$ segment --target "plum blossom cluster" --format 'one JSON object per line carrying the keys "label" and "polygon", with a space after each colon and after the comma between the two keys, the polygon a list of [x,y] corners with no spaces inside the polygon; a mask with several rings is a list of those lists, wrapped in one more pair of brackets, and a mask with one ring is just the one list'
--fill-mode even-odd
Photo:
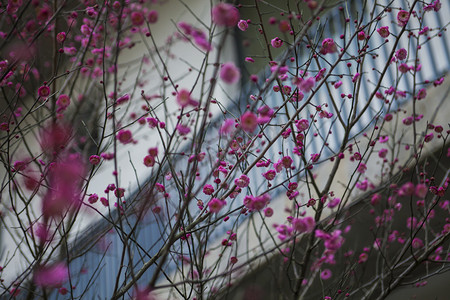
{"label": "plum blossom cluster", "polygon": [[154,147],[148,149],[148,155],[145,156],[143,160],[143,162],[146,167],[153,167],[155,164],[157,159],[158,153],[158,148]]}
{"label": "plum blossom cluster", "polygon": [[238,82],[241,76],[239,69],[237,68],[233,62],[227,62],[222,65],[220,72],[220,77],[225,83],[229,84],[233,84],[237,82]]}
{"label": "plum blossom cluster", "polygon": [[195,44],[203,50],[206,51],[211,51],[213,48],[210,41],[209,40],[208,36],[201,30],[195,27],[188,23],[184,22],[178,22],[178,27],[183,35],[182,38],[186,39],[188,40],[192,38]]}
{"label": "plum blossom cluster", "polygon": [[238,9],[232,5],[227,3],[219,3],[213,7],[211,14],[212,16],[212,21],[216,24],[220,26],[224,26],[231,27],[235,26],[238,23],[240,15]]}
{"label": "plum blossom cluster", "polygon": [[288,217],[289,224],[279,224],[281,225],[274,224],[275,228],[278,233],[278,238],[282,241],[286,240],[294,235],[302,233],[309,233],[313,232],[316,225],[315,220],[311,217],[298,218]]}
{"label": "plum blossom cluster", "polygon": [[253,196],[249,195],[245,196],[244,201],[244,205],[247,210],[251,212],[253,211],[257,211],[261,210],[268,205],[271,199],[270,195],[266,193],[259,196]]}

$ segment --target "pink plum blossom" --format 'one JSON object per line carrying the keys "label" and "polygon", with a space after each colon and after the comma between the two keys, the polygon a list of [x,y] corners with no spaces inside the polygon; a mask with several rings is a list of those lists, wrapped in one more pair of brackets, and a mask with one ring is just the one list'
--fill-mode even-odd
{"label": "pink plum blossom", "polygon": [[138,287],[134,289],[132,299],[139,300],[157,300],[157,299],[148,287],[146,288],[138,288]]}
{"label": "pink plum blossom", "polygon": [[148,155],[144,157],[143,162],[146,167],[153,167],[155,164],[155,160],[154,156],[150,155]]}
{"label": "pink plum blossom", "polygon": [[428,133],[430,134],[425,135],[424,140],[424,142],[428,143],[428,141],[429,143],[432,139],[433,141],[434,135],[433,133]]}
{"label": "pink plum blossom", "polygon": [[191,98],[191,92],[186,89],[180,89],[177,93],[176,100],[179,105],[184,108],[185,107],[189,106],[190,105],[195,106],[199,105],[197,104],[199,103]]}
{"label": "pink plum blossom", "polygon": [[272,216],[274,212],[272,208],[268,207],[264,209],[264,213],[265,217],[270,217]]}
{"label": "pink plum blossom", "polygon": [[331,38],[327,38],[322,41],[322,46],[320,52],[322,55],[333,53],[337,51],[337,47],[334,40]]}
{"label": "pink plum blossom", "polygon": [[388,26],[384,26],[379,28],[378,27],[377,31],[380,36],[384,38],[386,38],[390,35],[389,28]]}
{"label": "pink plum blossom", "polygon": [[292,221],[293,229],[300,233],[306,232],[307,233],[311,233],[314,229],[316,224],[314,218],[310,217],[306,217],[302,218],[293,218]]}
{"label": "pink plum blossom", "polygon": [[214,23],[220,26],[224,26],[231,27],[235,26],[238,23],[239,19],[239,12],[236,7],[230,4],[221,2],[215,5],[212,10],[212,19]]}
{"label": "pink plum blossom", "polygon": [[279,37],[275,37],[275,38],[271,40],[271,43],[272,47],[276,48],[280,48],[283,44],[283,42]]}
{"label": "pink plum blossom", "polygon": [[398,60],[402,60],[406,59],[407,55],[407,50],[404,48],[400,48],[402,49],[397,50],[395,54],[395,55]]}
{"label": "pink plum blossom", "polygon": [[388,152],[388,149],[384,148],[383,148],[379,150],[378,155],[380,158],[385,158]]}
{"label": "pink plum blossom", "polygon": [[66,265],[62,263],[51,266],[44,266],[37,269],[34,274],[34,281],[36,285],[43,287],[59,287],[68,280],[68,269]]}
{"label": "pink plum blossom", "polygon": [[91,155],[89,158],[89,162],[93,165],[97,165],[99,164],[101,159],[100,156],[96,155]]}
{"label": "pink plum blossom", "polygon": [[440,10],[441,6],[440,0],[436,0],[434,1],[430,4],[426,6],[425,6],[424,10],[427,11],[435,10],[433,11],[438,12]]}
{"label": "pink plum blossom", "polygon": [[120,97],[116,100],[116,104],[120,105],[125,103],[128,102],[128,101],[130,98],[129,94],[126,94]]}
{"label": "pink plum blossom", "polygon": [[244,197],[244,204],[248,210],[252,211],[257,211],[262,209],[268,204],[270,200],[270,197],[267,193],[259,196],[254,196],[248,195]]}
{"label": "pink plum blossom", "polygon": [[291,27],[288,20],[281,20],[279,23],[279,30],[284,33],[290,31],[291,29]]}
{"label": "pink plum blossom", "polygon": [[132,142],[132,134],[130,130],[127,130],[123,129],[119,131],[116,136],[118,141],[123,144],[127,144],[131,142]]}
{"label": "pink plum blossom", "polygon": [[213,198],[209,201],[208,205],[209,211],[212,213],[218,213],[223,207],[226,203],[225,201],[217,198]]}
{"label": "pink plum blossom", "polygon": [[48,175],[49,188],[42,202],[42,209],[44,216],[48,218],[53,217],[58,217],[62,215],[70,208],[80,203],[80,198],[81,187],[79,186],[84,174],[84,166],[78,156],[72,155],[59,162],[54,163]]}
{"label": "pink plum blossom", "polygon": [[324,269],[320,274],[321,279],[323,280],[327,280],[331,278],[332,276],[332,272],[328,269]]}
{"label": "pink plum blossom", "polygon": [[257,127],[258,126],[257,117],[253,112],[247,111],[241,117],[241,128],[245,131],[250,133],[254,131]]}
{"label": "pink plum blossom", "polygon": [[145,20],[143,13],[140,11],[134,11],[133,13],[132,11],[130,18],[131,16],[131,21],[134,26],[140,26],[144,24]]}
{"label": "pink plum blossom", "polygon": [[72,129],[67,126],[60,124],[54,124],[44,129],[41,135],[41,139],[40,143],[43,151],[49,154],[53,154],[55,155],[63,151],[69,142],[72,136]]}
{"label": "pink plum blossom", "polygon": [[58,106],[58,111],[60,111],[64,110],[69,106],[71,102],[69,96],[65,94],[61,94],[58,98],[56,102],[57,108]]}
{"label": "pink plum blossom", "polygon": [[50,89],[49,87],[44,85],[44,86],[39,87],[38,92],[38,96],[42,98],[47,98],[50,94]]}
{"label": "pink plum blossom", "polygon": [[306,93],[311,91],[314,86],[315,86],[315,82],[316,82],[314,77],[309,77],[305,79],[299,78],[297,86],[299,87],[301,91]]}
{"label": "pink plum blossom", "polygon": [[341,199],[339,198],[334,198],[328,203],[328,207],[331,208],[336,208],[334,207],[338,206],[341,201]]}
{"label": "pink plum blossom", "polygon": [[234,183],[235,183],[236,186],[243,188],[248,186],[250,181],[249,177],[244,174],[242,174],[239,178],[235,179]]}
{"label": "pink plum blossom", "polygon": [[91,194],[93,195],[89,196],[88,201],[90,204],[93,204],[97,202],[99,198],[97,194],[93,193],[95,194]]}
{"label": "pink plum blossom", "polygon": [[222,135],[228,135],[232,133],[232,132],[235,128],[235,120],[233,119],[226,119],[223,123],[219,130],[219,134]]}
{"label": "pink plum blossom", "polygon": [[268,170],[268,171],[262,174],[264,178],[265,178],[270,181],[274,179],[276,175],[276,171],[274,170]]}
{"label": "pink plum blossom", "polygon": [[268,106],[266,105],[261,107],[257,110],[258,114],[258,120],[257,118],[258,124],[265,124],[269,122],[273,116],[274,112],[275,111]]}
{"label": "pink plum blossom", "polygon": [[222,65],[220,72],[220,76],[221,80],[228,84],[233,84],[239,81],[241,74],[239,70],[239,68],[237,68],[233,62],[227,62]]}
{"label": "pink plum blossom", "polygon": [[309,121],[306,119],[300,119],[302,120],[298,120],[295,124],[297,128],[300,132],[302,132],[308,129],[309,125]]}
{"label": "pink plum blossom", "polygon": [[411,243],[412,247],[413,248],[415,249],[422,248],[424,245],[423,241],[419,238],[417,238],[417,237],[413,239]]}
{"label": "pink plum blossom", "polygon": [[404,26],[408,23],[410,16],[409,12],[404,10],[400,10],[397,15],[397,19],[398,23],[400,26]]}
{"label": "pink plum blossom", "polygon": [[241,31],[245,31],[247,30],[249,25],[248,26],[248,22],[244,20],[240,20],[237,25],[238,27]]}
{"label": "pink plum blossom", "polygon": [[417,93],[417,98],[418,100],[422,100],[422,99],[426,98],[427,94],[427,92],[425,88],[420,89]]}
{"label": "pink plum blossom", "polygon": [[428,187],[424,184],[417,184],[415,188],[415,192],[416,196],[423,199],[424,198],[425,198],[428,192]]}
{"label": "pink plum blossom", "polygon": [[341,230],[336,230],[329,234],[324,238],[325,242],[324,243],[325,247],[329,250],[334,251],[338,250],[343,244],[344,243],[344,239],[341,235]]}
{"label": "pink plum blossom", "polygon": [[358,263],[361,264],[367,261],[369,256],[368,255],[368,254],[364,252],[365,253],[361,253],[358,260]]}
{"label": "pink plum blossom", "polygon": [[284,240],[292,234],[293,228],[284,224],[283,224],[276,226],[276,229],[278,232],[279,233],[278,238],[283,241]]}
{"label": "pink plum blossom", "polygon": [[212,195],[214,193],[214,189],[212,185],[208,184],[205,184],[203,188],[203,193],[207,195]]}
{"label": "pink plum blossom", "polygon": [[147,17],[147,21],[151,24],[153,24],[157,22],[158,18],[158,12],[156,10],[152,10],[148,12]]}
{"label": "pink plum blossom", "polygon": [[413,195],[415,191],[415,187],[413,183],[411,182],[405,182],[407,183],[403,184],[399,191],[399,195],[402,196],[409,196]]}
{"label": "pink plum blossom", "polygon": [[66,37],[66,33],[64,32],[59,32],[56,37],[56,39],[59,43],[63,43],[65,41]]}
{"label": "pink plum blossom", "polygon": [[191,129],[187,126],[182,124],[178,124],[176,127],[176,128],[178,132],[181,136],[184,136],[190,133],[191,131]]}

